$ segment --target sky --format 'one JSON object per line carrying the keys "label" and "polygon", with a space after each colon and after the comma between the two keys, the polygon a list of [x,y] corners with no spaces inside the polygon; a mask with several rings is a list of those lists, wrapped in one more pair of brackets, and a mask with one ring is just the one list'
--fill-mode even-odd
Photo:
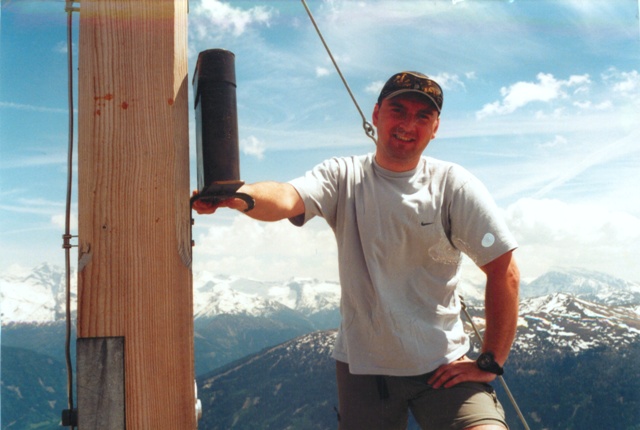
{"label": "sky", "polygon": [[[525,281],[556,268],[588,268],[640,283],[640,49],[639,0],[306,0],[309,7],[357,101],[368,120],[384,80],[403,69],[427,73],[444,87],[444,104],[437,138],[428,145],[426,155],[464,165],[488,187],[520,245],[515,254]],[[242,181],[291,180],[327,158],[373,152],[374,144],[365,136],[361,119],[300,1],[191,0],[189,5],[188,56],[190,83],[199,51],[221,47],[235,53]],[[66,17],[63,0],[2,0],[0,38],[0,274],[30,268],[44,262],[64,266],[61,235],[64,231],[68,137]],[[284,280],[298,276],[337,281],[337,258],[334,234],[320,218],[299,229],[286,222],[260,223],[232,210],[222,210],[211,216],[195,216],[193,270],[266,280]],[[195,114],[190,109],[191,187],[196,189]],[[78,13],[73,14],[73,62],[77,65]],[[77,187],[73,185],[72,232],[77,233]],[[74,75],[74,93],[77,99],[77,79]],[[470,268],[467,277],[478,276]]]}

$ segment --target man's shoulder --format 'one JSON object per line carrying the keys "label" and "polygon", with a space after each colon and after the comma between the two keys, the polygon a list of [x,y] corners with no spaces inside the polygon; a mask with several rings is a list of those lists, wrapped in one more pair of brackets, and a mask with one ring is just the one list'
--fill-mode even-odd
{"label": "man's shoulder", "polygon": [[372,163],[374,156],[371,152],[366,154],[355,155],[349,156],[335,157],[334,160],[340,160],[341,162],[353,165],[367,165]]}
{"label": "man's shoulder", "polygon": [[423,159],[425,170],[430,176],[441,177],[448,180],[462,180],[464,181],[473,176],[466,168],[461,165],[454,162],[433,158],[434,157],[423,156]]}
{"label": "man's shoulder", "polygon": [[366,175],[363,173],[370,168],[372,157],[369,155],[357,155],[353,156],[337,156],[326,159],[316,165],[303,176],[290,182],[305,180],[323,178],[330,181],[341,181],[347,178]]}
{"label": "man's shoulder", "polygon": [[438,169],[442,169],[447,170],[452,168],[455,169],[465,169],[461,165],[454,162],[423,155],[422,158],[423,160],[429,168]]}
{"label": "man's shoulder", "polygon": [[324,162],[319,165],[332,170],[343,170],[346,172],[354,170],[360,170],[372,165],[373,159],[372,154],[362,154],[364,155],[343,156],[333,157],[324,161]]}

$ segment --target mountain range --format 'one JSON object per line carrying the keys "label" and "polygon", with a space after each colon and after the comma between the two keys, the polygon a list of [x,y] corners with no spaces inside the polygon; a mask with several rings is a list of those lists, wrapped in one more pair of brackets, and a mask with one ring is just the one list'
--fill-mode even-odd
{"label": "mountain range", "polygon": [[[340,283],[313,279],[295,278],[285,281],[263,281],[216,275],[206,272],[194,273],[194,320],[224,315],[265,316],[284,309],[293,310],[321,327],[335,327],[339,319]],[[0,274],[0,309],[2,324],[15,323],[50,323],[65,319],[65,278],[63,269],[44,262],[30,270],[15,270]],[[604,273],[578,268],[552,270],[530,282],[521,282],[521,298],[525,299],[559,293],[568,294],[584,300],[605,305],[629,307],[640,315],[640,283],[623,280]],[[483,286],[464,283],[464,289],[461,293],[471,305],[481,302]],[[71,272],[71,304],[72,314],[76,313],[76,274]]]}
{"label": "mountain range", "polygon": [[[328,282],[311,279],[293,279],[283,282],[269,282],[222,276],[217,276],[207,272],[200,272],[194,275],[194,319],[207,318],[223,314],[232,315],[263,316],[286,308],[307,316],[321,324],[334,324],[334,314],[339,305],[340,297],[340,285],[336,282]],[[15,270],[0,274],[1,323],[49,323],[62,320],[65,316],[65,275],[62,268],[47,263],[43,263],[30,270]],[[72,271],[70,292],[72,315],[76,312],[77,291],[76,274]]]}
{"label": "mountain range", "polygon": [[[637,304],[629,303],[619,306],[591,302],[566,293],[552,292],[547,295],[522,299],[518,334],[506,368],[505,381],[531,429],[600,429],[640,430],[640,317],[637,312]],[[200,424],[205,429],[336,429],[337,401],[334,370],[335,366],[330,354],[336,335],[335,329],[311,333],[263,350],[198,377],[198,383],[204,411]],[[511,429],[525,429],[502,384],[495,381],[494,386],[504,406]],[[476,326],[482,329],[484,325],[481,306],[469,306],[468,310]],[[474,338],[472,356],[478,353],[480,343]],[[410,419],[407,429],[418,430],[417,425]],[[576,286],[585,281],[574,278]]]}
{"label": "mountain range", "polygon": [[[340,286],[336,283],[309,279],[293,279],[282,282],[270,282],[218,276],[203,272],[194,275],[194,315],[196,372],[204,413],[199,428],[228,428],[336,428],[334,365],[330,353],[339,319]],[[640,285],[601,273],[579,269],[553,270],[522,286],[518,335],[508,365],[508,378],[533,428],[607,428],[640,429],[640,359]],[[24,273],[0,274],[0,298],[2,305],[2,428],[54,428],[65,405],[64,358],[64,276],[60,267],[44,264]],[[474,291],[465,291],[468,309],[480,331],[484,326],[480,286]],[[607,417],[616,413],[621,427],[596,427],[598,420],[592,416]],[[516,415],[505,405],[512,428],[520,428]],[[72,285],[72,304],[75,300],[75,285]]]}

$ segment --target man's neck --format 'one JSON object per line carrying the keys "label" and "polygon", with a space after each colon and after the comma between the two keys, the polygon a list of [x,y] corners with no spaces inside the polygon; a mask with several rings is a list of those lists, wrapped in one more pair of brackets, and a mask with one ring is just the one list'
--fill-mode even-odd
{"label": "man's neck", "polygon": [[399,161],[389,160],[376,154],[375,156],[375,160],[378,165],[379,166],[386,170],[400,173],[413,170],[419,165],[420,157],[414,161]]}

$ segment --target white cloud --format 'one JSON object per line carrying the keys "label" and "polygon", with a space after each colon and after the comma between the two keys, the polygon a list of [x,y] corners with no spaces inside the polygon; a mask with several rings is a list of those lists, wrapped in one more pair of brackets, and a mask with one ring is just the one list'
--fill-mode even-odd
{"label": "white cloud", "polygon": [[62,54],[67,54],[68,52],[68,44],[65,42],[60,42],[56,43],[53,49],[55,53],[56,52]]}
{"label": "white cloud", "polygon": [[537,74],[537,82],[518,82],[508,87],[502,87],[500,91],[502,97],[502,101],[496,101],[485,105],[476,115],[478,119],[493,115],[503,115],[512,113],[518,109],[534,102],[548,102],[567,96],[565,90],[574,86],[575,91],[585,91],[585,86],[591,83],[588,75],[576,75],[570,76],[568,80],[558,80],[552,74],[542,73]]}
{"label": "white cloud", "polygon": [[443,89],[448,90],[446,89],[460,88],[465,89],[465,84],[457,74],[452,74],[443,72],[436,75],[430,76],[433,80],[435,80]]}
{"label": "white cloud", "polygon": [[535,102],[544,103],[543,108],[534,113],[537,119],[568,117],[585,113],[612,112],[619,108],[624,109],[636,109],[640,101],[640,74],[637,70],[621,71],[614,68],[609,68],[600,75],[600,80],[592,81],[589,75],[573,75],[565,80],[556,79],[552,74],[538,73],[536,82],[517,82],[500,90],[502,99],[484,105],[482,109],[476,112],[476,118],[483,119],[491,116],[508,115]]}
{"label": "white cloud", "polygon": [[567,0],[561,2],[561,6],[572,9],[580,14],[585,18],[590,19],[594,16],[600,17],[600,20],[604,22],[610,22],[619,14],[621,9],[616,4],[616,2],[604,1]]}
{"label": "white cloud", "polygon": [[477,79],[476,72],[472,71],[471,72],[467,72],[465,73],[465,77],[469,80],[475,80]]}
{"label": "white cloud", "polygon": [[68,113],[68,109],[58,108],[53,108],[41,106],[24,104],[19,103],[9,102],[0,101],[0,108],[5,108],[26,111],[31,111],[49,113]]}
{"label": "white cloud", "polygon": [[65,166],[67,162],[67,158],[65,153],[61,152],[56,153],[51,151],[43,152],[45,151],[39,152],[33,151],[32,153],[15,155],[10,154],[4,155],[0,160],[0,169],[7,169],[18,170],[27,167],[63,166]]}
{"label": "white cloud", "polygon": [[619,71],[614,68],[609,68],[603,75],[603,79],[607,84],[611,86],[611,90],[616,94],[628,98],[637,99],[640,95],[640,74],[636,69],[629,72]]}
{"label": "white cloud", "polygon": [[640,219],[623,211],[617,211],[596,202],[585,204],[571,204],[558,200],[524,198],[506,208],[506,219],[520,245],[518,260],[525,272],[539,274],[555,266],[576,267],[587,267],[631,280],[639,280],[635,261],[640,253]]}
{"label": "white cloud", "polygon": [[[637,144],[640,133],[640,129],[633,132],[619,139],[612,139],[604,145],[598,146],[595,150],[570,156],[564,159],[565,168],[559,169],[552,169],[555,173],[554,178],[533,194],[534,197],[543,197],[552,191],[579,177],[589,170],[599,166],[604,166],[614,160],[618,160],[635,156],[639,151]],[[616,181],[619,172],[613,170],[610,174],[610,180]]]}
{"label": "white cloud", "polygon": [[377,96],[379,94],[383,87],[385,82],[383,81],[374,81],[365,88],[365,92],[371,94],[373,94]]}
{"label": "white cloud", "polygon": [[[284,280],[296,276],[308,277],[326,280],[338,280],[337,263],[337,248],[333,233],[322,220],[313,220],[302,228],[296,227],[287,221],[268,223],[259,222],[242,215],[234,216],[230,225],[214,225],[197,237],[194,252],[194,271],[206,270],[217,273],[264,280]],[[223,213],[216,213],[213,217],[223,218]],[[196,218],[196,223],[202,222]]]}
{"label": "white cloud", "polygon": [[54,201],[43,198],[19,198],[9,204],[0,204],[0,209],[16,214],[32,214],[50,217],[53,221],[53,217],[60,212],[61,208],[64,209],[64,203],[62,202]]}
{"label": "white cloud", "polygon": [[[66,221],[65,214],[56,214],[51,217],[51,224],[55,227],[61,229],[65,228]],[[76,214],[72,213],[70,217],[70,231],[77,231],[78,225],[78,219]]]}
{"label": "white cloud", "polygon": [[316,76],[319,77],[323,77],[329,75],[331,72],[331,70],[327,68],[323,67],[316,67]]}
{"label": "white cloud", "polygon": [[257,6],[246,10],[234,7],[230,4],[217,0],[202,0],[193,7],[190,12],[190,23],[192,31],[198,40],[206,38],[209,34],[230,33],[234,36],[239,37],[252,25],[268,25],[273,16],[272,10],[264,6]]}
{"label": "white cloud", "polygon": [[250,155],[260,159],[264,158],[264,153],[266,149],[266,144],[254,136],[252,135],[245,139],[241,140],[241,148],[244,154]]}
{"label": "white cloud", "polygon": [[[518,262],[525,278],[535,277],[555,267],[582,267],[601,271],[630,280],[640,281],[636,261],[640,251],[640,218],[596,203],[574,204],[555,199],[538,199],[526,198],[517,201],[504,211],[506,220],[519,243],[519,248],[516,253]],[[322,220],[315,220],[303,228],[298,228],[285,221],[270,223],[258,222],[242,215],[234,216],[230,224],[212,226],[197,237],[194,252],[194,271],[206,270],[217,273],[266,280],[282,280],[297,276],[336,281],[338,277],[336,245],[334,235]],[[465,278],[475,276],[473,271],[465,270]]]}
{"label": "white cloud", "polygon": [[573,107],[574,106],[582,110],[588,110],[603,111],[611,109],[613,107],[613,103],[608,100],[600,103],[594,104],[592,101],[588,100],[586,101],[577,101],[573,103]]}
{"label": "white cloud", "polygon": [[568,141],[566,138],[560,135],[556,135],[553,140],[545,142],[539,145],[539,147],[544,148],[550,148],[558,146],[566,145]]}

